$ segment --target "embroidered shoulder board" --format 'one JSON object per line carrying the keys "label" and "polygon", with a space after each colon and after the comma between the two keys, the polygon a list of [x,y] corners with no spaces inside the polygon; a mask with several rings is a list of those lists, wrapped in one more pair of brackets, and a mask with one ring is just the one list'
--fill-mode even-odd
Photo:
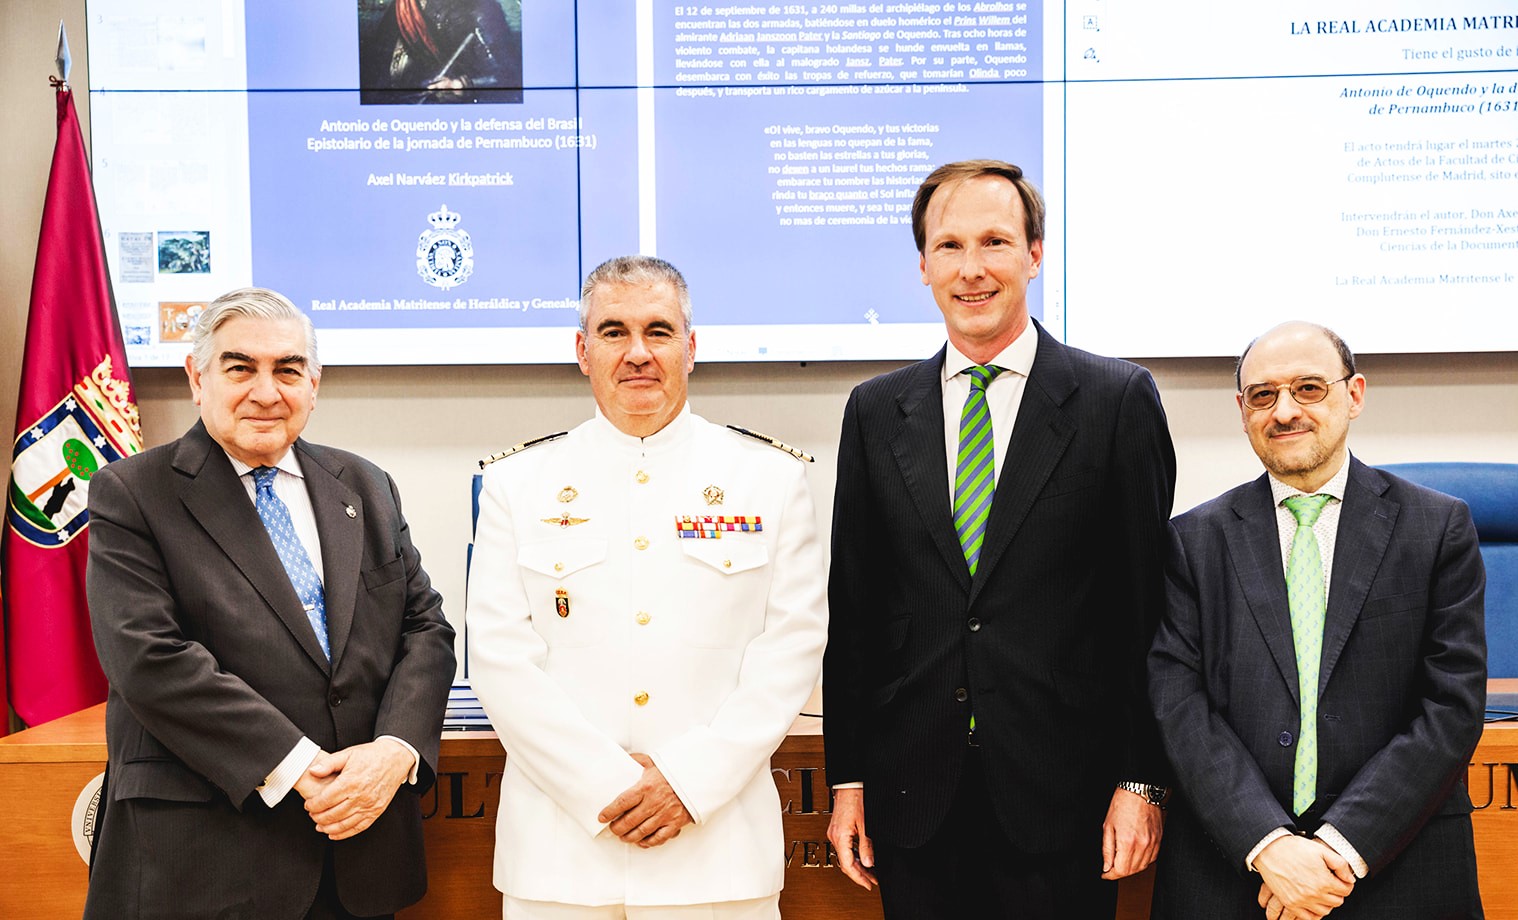
{"label": "embroidered shoulder board", "polygon": [[569,432],[558,432],[523,442],[500,452],[478,461],[479,466],[482,470],[490,464],[527,449],[565,436]]}
{"label": "embroidered shoulder board", "polygon": [[727,425],[726,427],[740,434],[767,444],[789,454],[798,459],[810,463],[816,459],[808,453],[798,448],[793,447],[767,435],[735,425]]}

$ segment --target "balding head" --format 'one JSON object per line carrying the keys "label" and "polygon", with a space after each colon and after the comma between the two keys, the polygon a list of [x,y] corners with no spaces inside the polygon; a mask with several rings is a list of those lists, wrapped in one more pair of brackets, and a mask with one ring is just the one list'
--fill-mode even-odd
{"label": "balding head", "polygon": [[1254,340],[1241,356],[1236,373],[1241,423],[1259,459],[1277,479],[1304,492],[1312,493],[1334,477],[1348,459],[1347,436],[1350,423],[1364,406],[1365,378],[1354,371],[1354,357],[1340,337],[1322,326],[1301,321],[1280,324]]}

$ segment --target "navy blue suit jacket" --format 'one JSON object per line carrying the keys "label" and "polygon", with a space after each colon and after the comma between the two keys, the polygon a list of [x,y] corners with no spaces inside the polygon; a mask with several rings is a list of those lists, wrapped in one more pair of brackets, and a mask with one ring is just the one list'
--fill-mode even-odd
{"label": "navy blue suit jacket", "polygon": [[976,575],[971,578],[951,518],[941,379],[944,354],[860,384],[849,399],[843,422],[836,489],[829,591],[830,633],[824,668],[826,769],[829,783],[864,781],[867,833],[900,846],[919,846],[943,823],[962,769],[972,709],[994,811],[1008,834],[1031,853],[1099,845],[1102,821],[1118,780],[1165,782],[1167,774],[1151,715],[1143,703],[1144,659],[1163,604],[1163,535],[1173,496],[1175,458],[1157,388],[1143,367],[1064,346],[1035,325],[1039,343],[996,490]]}

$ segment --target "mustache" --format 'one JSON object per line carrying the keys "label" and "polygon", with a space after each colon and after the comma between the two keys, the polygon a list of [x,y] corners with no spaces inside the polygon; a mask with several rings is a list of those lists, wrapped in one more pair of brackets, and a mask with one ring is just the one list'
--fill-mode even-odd
{"label": "mustache", "polygon": [[1291,425],[1272,425],[1266,432],[1267,436],[1273,436],[1292,433],[1314,431],[1316,426],[1309,423],[1300,423]]}

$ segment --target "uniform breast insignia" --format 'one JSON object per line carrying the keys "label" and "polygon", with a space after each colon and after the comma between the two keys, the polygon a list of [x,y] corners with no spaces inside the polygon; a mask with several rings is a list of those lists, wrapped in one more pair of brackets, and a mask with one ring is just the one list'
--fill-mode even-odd
{"label": "uniform breast insignia", "polygon": [[555,590],[555,605],[557,614],[561,618],[566,618],[570,615],[569,596],[567,590],[561,587]]}
{"label": "uniform breast insignia", "polygon": [[724,532],[762,532],[763,528],[761,516],[735,515],[687,515],[676,517],[676,529],[678,538],[693,539],[721,539]]}
{"label": "uniform breast insignia", "polygon": [[724,498],[724,490],[716,485],[708,485],[702,492],[703,499],[708,506],[713,506],[722,505]]}
{"label": "uniform breast insignia", "polygon": [[793,447],[767,435],[734,425],[726,425],[728,429],[781,450],[804,462],[814,462],[815,458],[810,454],[798,448]]}
{"label": "uniform breast insignia", "polygon": [[495,462],[532,447],[558,439],[564,436],[569,432],[559,432],[523,442],[505,450],[478,461],[478,465],[482,469]]}
{"label": "uniform breast insignia", "polygon": [[574,501],[579,495],[578,491],[572,486],[567,485],[557,493],[557,500],[561,503],[568,503]]}
{"label": "uniform breast insignia", "polygon": [[547,517],[540,519],[543,523],[557,526],[564,528],[574,526],[588,522],[590,518],[578,517],[573,517],[567,511],[556,517]]}

